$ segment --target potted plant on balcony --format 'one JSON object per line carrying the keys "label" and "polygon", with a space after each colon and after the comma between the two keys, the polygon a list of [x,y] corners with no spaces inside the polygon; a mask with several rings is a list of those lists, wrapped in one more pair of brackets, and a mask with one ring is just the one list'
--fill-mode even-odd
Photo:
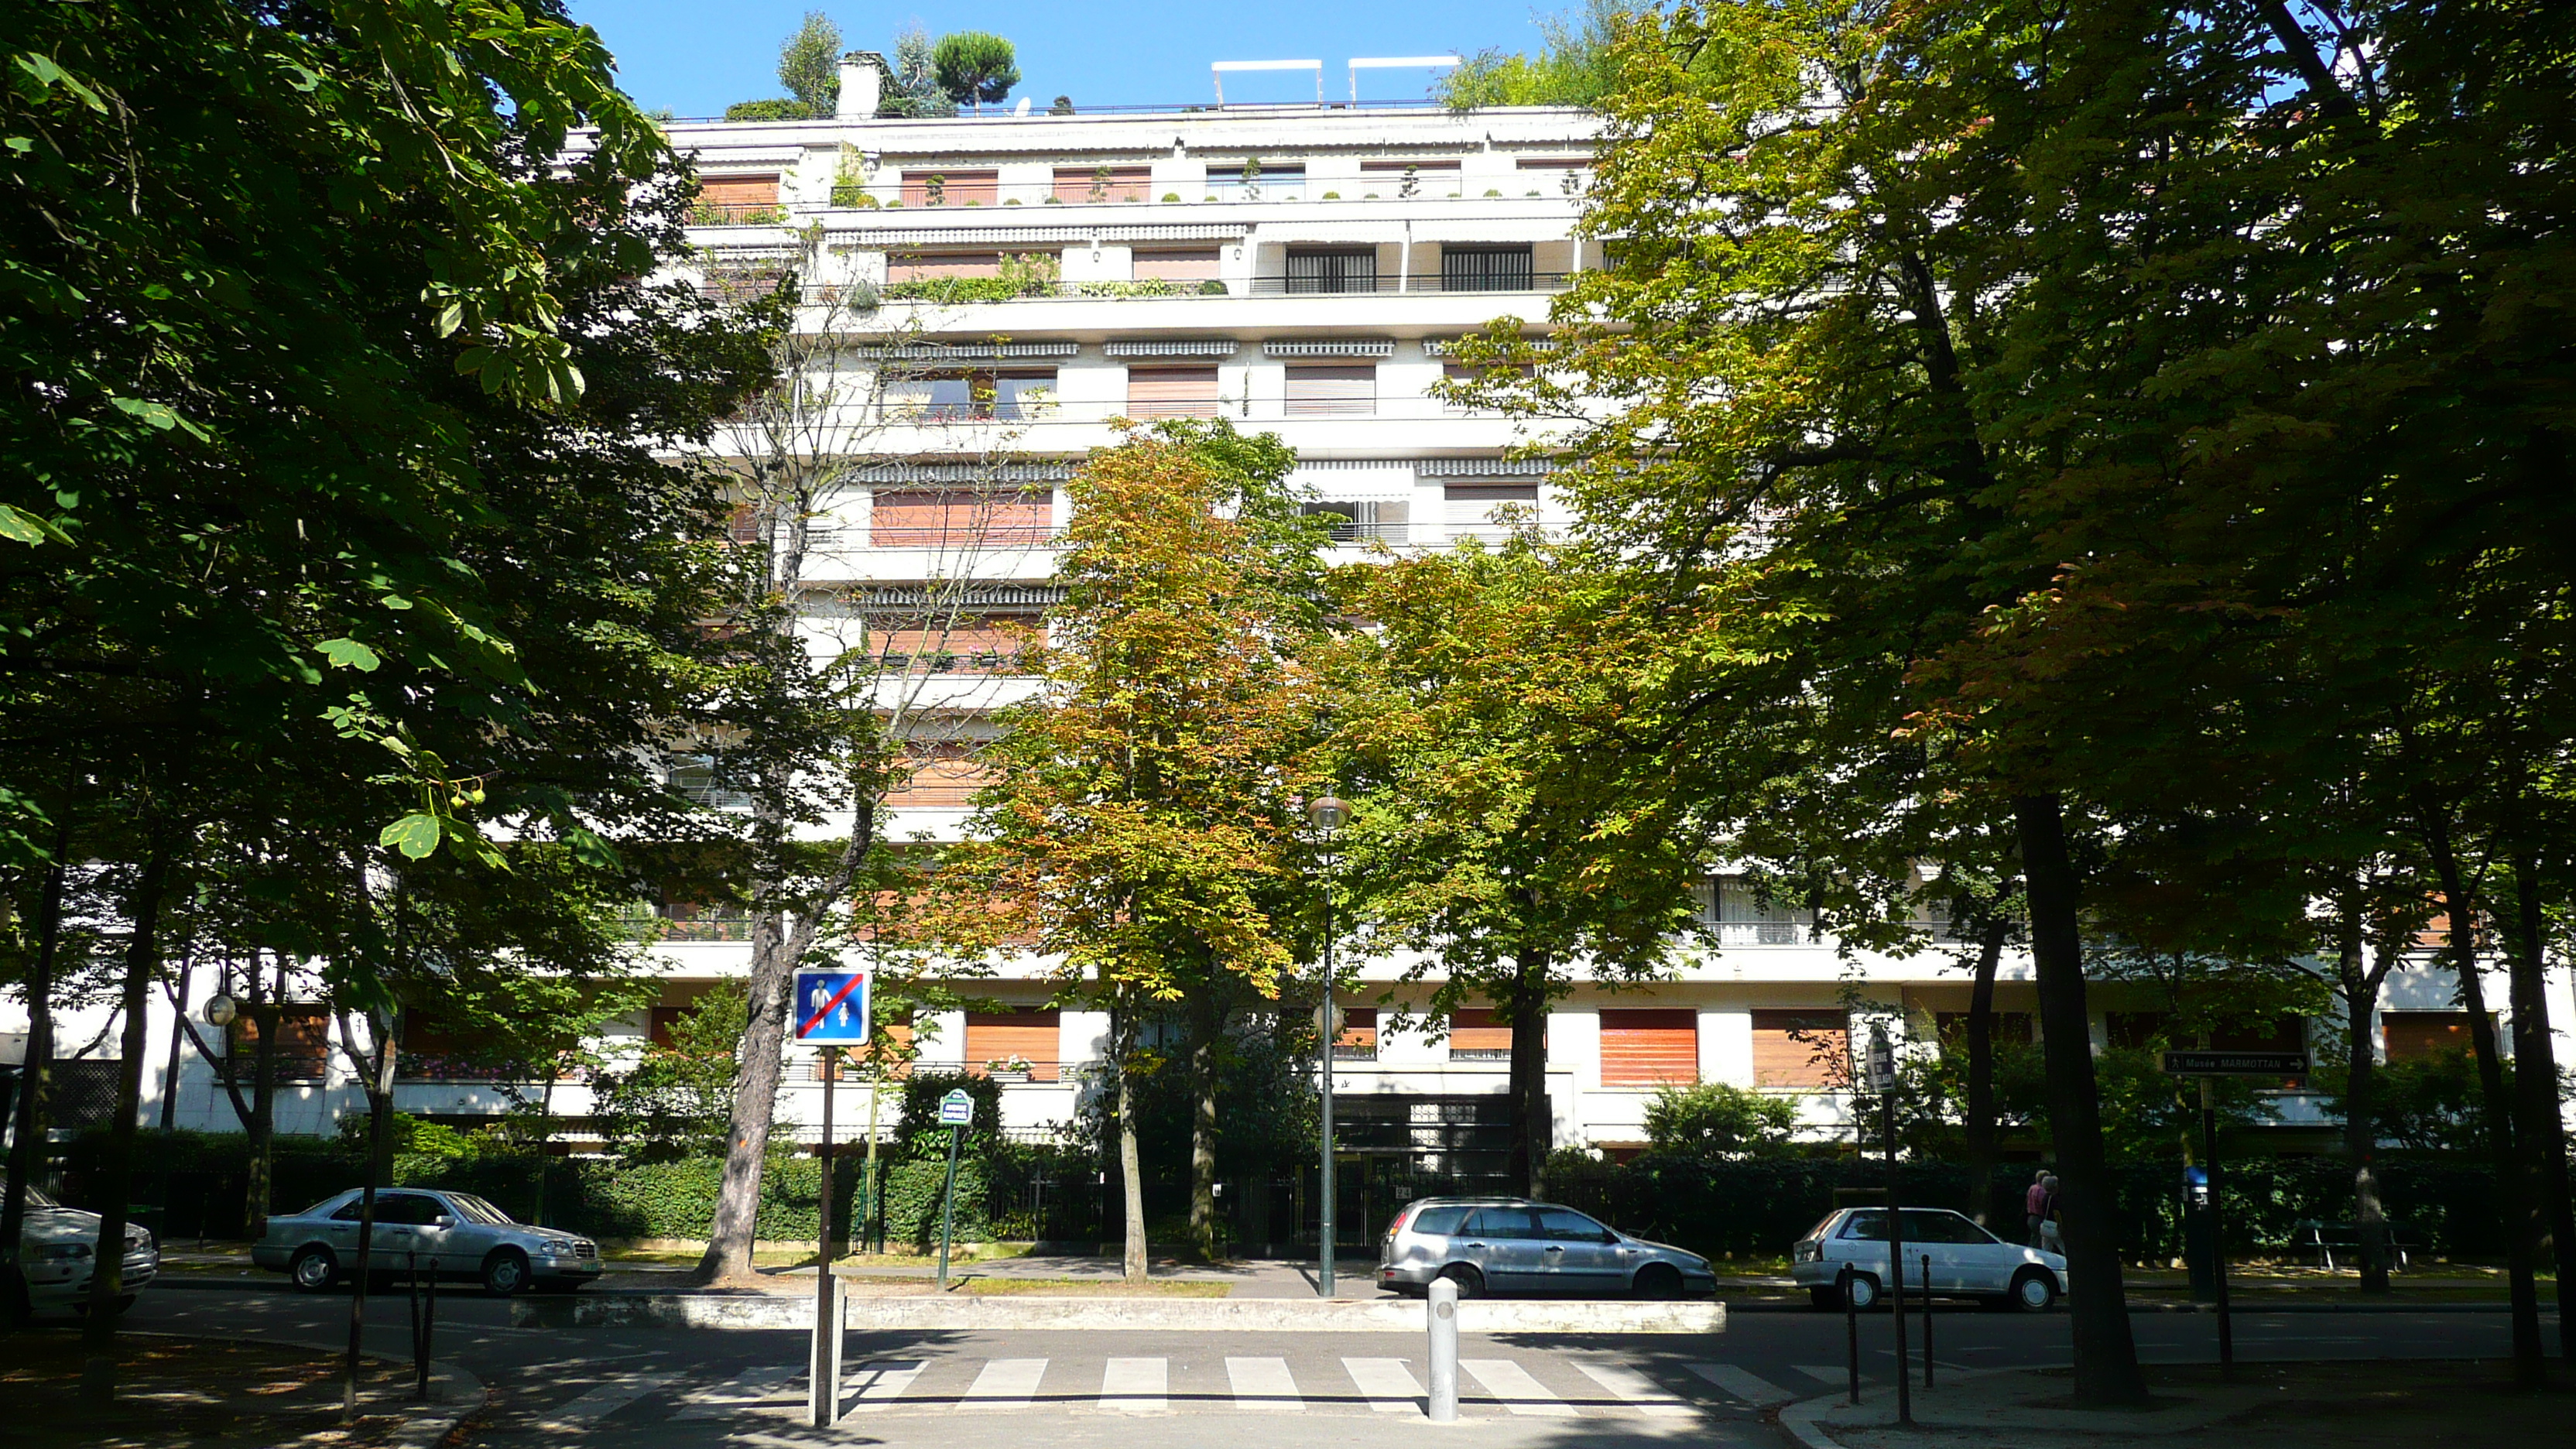
{"label": "potted plant on balcony", "polygon": [[1015,1055],[1009,1058],[986,1061],[985,1067],[988,1078],[1000,1083],[1024,1083],[1032,1080],[1033,1064],[1024,1056]]}

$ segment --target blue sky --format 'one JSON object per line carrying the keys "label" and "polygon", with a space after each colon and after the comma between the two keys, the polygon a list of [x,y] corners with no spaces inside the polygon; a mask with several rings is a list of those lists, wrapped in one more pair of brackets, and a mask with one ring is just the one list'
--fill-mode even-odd
{"label": "blue sky", "polygon": [[[815,4],[813,0],[696,0],[569,0],[574,17],[598,29],[617,57],[624,85],[644,106],[686,116],[715,115],[729,102],[781,94],[774,77],[778,46],[810,7],[822,9],[838,23],[848,47],[892,51],[894,37],[917,19],[933,37],[951,30],[986,29],[1015,41],[1023,83],[1013,94],[1034,96],[1040,108],[1060,92],[1081,105],[1201,102],[1211,98],[1209,63],[1216,60],[1322,59],[1330,98],[1348,96],[1347,58],[1469,53],[1487,47],[1532,51],[1541,43],[1536,17],[1571,6],[1572,0],[1539,5],[1426,0],[1400,5],[1323,0],[1255,3],[1248,14],[1227,0],[1212,7],[1089,3],[1055,4]],[[1228,99],[1313,99],[1311,75],[1228,76]],[[1364,99],[1419,97],[1428,82],[1427,71],[1362,72]]]}

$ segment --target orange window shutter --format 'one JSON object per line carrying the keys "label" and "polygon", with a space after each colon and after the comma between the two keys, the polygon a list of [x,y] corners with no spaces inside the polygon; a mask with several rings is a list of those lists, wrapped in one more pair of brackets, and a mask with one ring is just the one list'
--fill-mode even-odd
{"label": "orange window shutter", "polygon": [[1757,1086],[1790,1087],[1824,1087],[1836,1085],[1849,1069],[1849,1035],[1847,1018],[1838,1011],[1820,1009],[1811,1011],[1763,1010],[1752,1012],[1753,1062]]}
{"label": "orange window shutter", "polygon": [[1054,1008],[992,1012],[968,1012],[966,1024],[966,1070],[980,1074],[990,1063],[1022,1058],[1030,1062],[1032,1080],[1053,1081],[1059,1077],[1059,1014]]}
{"label": "orange window shutter", "polygon": [[1508,1054],[1512,1045],[1511,1025],[1490,1008],[1462,1008],[1452,1014],[1450,1021],[1449,1046],[1453,1056],[1461,1052]]}
{"label": "orange window shutter", "polygon": [[1139,251],[1133,253],[1133,274],[1137,279],[1174,280],[1210,280],[1218,277],[1220,261],[1217,247]]}
{"label": "orange window shutter", "polygon": [[1128,374],[1128,415],[1138,418],[1184,417],[1213,417],[1219,414],[1217,367],[1190,367],[1186,368],[1131,368]]}
{"label": "orange window shutter", "polygon": [[902,255],[888,258],[888,280],[892,283],[961,279],[993,278],[999,275],[1001,252],[951,252]]}
{"label": "orange window shutter", "polygon": [[1606,1085],[1692,1084],[1698,1080],[1697,1012],[1687,1009],[1605,1009],[1601,1014],[1602,1081]]}
{"label": "orange window shutter", "polygon": [[755,207],[776,205],[779,199],[779,177],[774,174],[759,175],[710,176],[702,178],[700,198],[703,203],[723,207]]}
{"label": "orange window shutter", "polygon": [[1365,416],[1374,414],[1376,399],[1376,366],[1366,365],[1296,366],[1285,369],[1285,413],[1289,416]]}

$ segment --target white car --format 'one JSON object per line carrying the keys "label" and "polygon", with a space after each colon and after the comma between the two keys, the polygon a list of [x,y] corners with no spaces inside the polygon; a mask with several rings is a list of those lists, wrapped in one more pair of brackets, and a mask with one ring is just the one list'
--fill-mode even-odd
{"label": "white car", "polygon": [[[30,1312],[85,1311],[92,1278],[100,1219],[97,1213],[64,1207],[31,1186],[26,1192],[20,1259],[26,1283]],[[120,1308],[131,1304],[136,1294],[158,1274],[159,1254],[152,1233],[130,1222],[126,1227]]]}
{"label": "white car", "polygon": [[[1978,1298],[1991,1306],[2037,1312],[2051,1307],[2064,1290],[2065,1259],[2060,1255],[2002,1241],[1963,1214],[1943,1209],[1902,1208],[1904,1287],[1909,1296],[1924,1293],[1927,1256],[1930,1293],[1941,1296]],[[1792,1247],[1792,1276],[1821,1310],[1843,1307],[1841,1284],[1848,1281],[1851,1306],[1865,1310],[1881,1303],[1890,1282],[1887,1216],[1885,1208],[1846,1208],[1831,1213]]]}
{"label": "white car", "polygon": [[[603,1267],[595,1242],[587,1238],[519,1223],[475,1194],[443,1189],[387,1188],[377,1191],[371,1249],[379,1274],[405,1273],[414,1262],[440,1278],[478,1279],[490,1295],[506,1297],[529,1288],[550,1292],[571,1292],[601,1276]],[[296,1290],[317,1293],[331,1290],[356,1267],[362,1192],[350,1189],[298,1213],[273,1215],[251,1254],[257,1267],[287,1273]]]}

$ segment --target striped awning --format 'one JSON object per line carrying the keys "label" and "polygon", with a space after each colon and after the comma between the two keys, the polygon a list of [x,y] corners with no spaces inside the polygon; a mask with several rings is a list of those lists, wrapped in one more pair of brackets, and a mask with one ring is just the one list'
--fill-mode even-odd
{"label": "striped awning", "polygon": [[1511,459],[1495,457],[1469,458],[1428,458],[1417,460],[1415,465],[1418,475],[1427,478],[1498,479],[1543,479],[1556,471],[1555,461],[1547,459]]}
{"label": "striped awning", "polygon": [[[1448,338],[1444,339],[1425,339],[1421,345],[1426,357],[1439,358],[1453,355],[1458,343],[1464,339]],[[1557,350],[1560,345],[1555,338],[1519,338],[1519,345],[1532,351],[1545,352]]]}
{"label": "striped awning", "polygon": [[1393,339],[1356,338],[1319,340],[1276,340],[1263,342],[1264,356],[1275,358],[1311,357],[1342,357],[1387,358],[1393,355],[1395,344]]}
{"label": "striped awning", "polygon": [[980,244],[1006,246],[1121,244],[1137,241],[1236,240],[1248,235],[1249,226],[1242,223],[1136,223],[1084,227],[1052,225],[932,227],[928,226],[884,227],[836,224],[846,218],[883,216],[880,210],[838,213],[831,231],[836,245],[865,248]]}
{"label": "striped awning", "polygon": [[1188,339],[1111,341],[1104,346],[1104,354],[1110,358],[1133,357],[1201,357],[1212,358],[1231,357],[1238,351],[1240,344],[1236,339]]}
{"label": "striped awning", "polygon": [[860,344],[847,349],[850,357],[865,360],[964,362],[1035,358],[1069,358],[1077,355],[1080,345],[1071,341],[1044,341],[1040,342]]}
{"label": "striped awning", "polygon": [[1060,481],[1071,477],[1077,465],[1069,461],[1046,461],[991,464],[959,462],[892,461],[856,464],[839,474],[837,481],[870,485],[940,483],[980,485],[1003,485]]}

